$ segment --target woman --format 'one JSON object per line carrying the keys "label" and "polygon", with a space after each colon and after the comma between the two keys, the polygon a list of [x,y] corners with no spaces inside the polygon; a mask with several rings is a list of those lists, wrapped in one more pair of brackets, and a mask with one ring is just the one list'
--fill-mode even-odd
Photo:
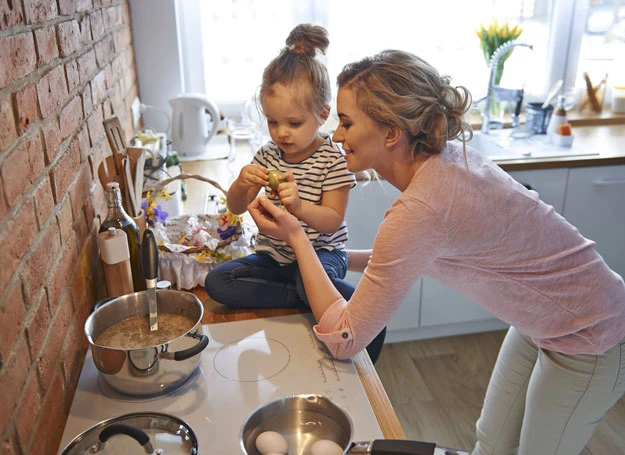
{"label": "woman", "polygon": [[477,425],[477,443],[473,454],[579,454],[604,415],[625,392],[625,362],[619,362],[625,351],[625,286],[621,277],[609,269],[593,245],[551,207],[540,201],[538,195],[515,181],[490,160],[461,142],[473,135],[462,119],[470,104],[470,95],[464,87],[452,87],[449,80],[417,56],[399,51],[387,51],[345,67],[338,79],[338,111],[340,123],[333,140],[343,144],[350,172],[372,168],[403,193],[387,212],[379,230],[364,274],[352,298],[346,303],[328,281],[295,218],[261,198],[250,204],[250,212],[263,232],[287,241],[295,251],[312,310],[319,322],[314,331],[336,357],[347,358],[360,351],[392,316],[415,281],[425,274],[468,296],[511,325],[496,363]]}

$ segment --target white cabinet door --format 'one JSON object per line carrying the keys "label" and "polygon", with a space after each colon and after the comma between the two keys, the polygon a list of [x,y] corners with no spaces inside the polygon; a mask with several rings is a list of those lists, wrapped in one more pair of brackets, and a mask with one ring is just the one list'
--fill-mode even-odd
{"label": "white cabinet door", "polygon": [[[428,277],[424,277],[422,285],[421,316],[421,326],[430,326],[491,320],[496,318],[491,313],[470,299]],[[521,171],[509,172],[513,178],[527,187],[537,192],[542,201],[554,207],[561,214],[564,203],[566,186],[567,168],[555,169]]]}
{"label": "white cabinet door", "polygon": [[[346,248],[359,249],[371,249],[380,224],[386,211],[401,193],[386,181],[377,180],[370,182],[359,182],[357,186],[351,190],[345,219],[347,223],[349,232],[349,240]],[[388,325],[387,330],[393,331],[417,328],[419,321],[419,315],[421,280],[418,280],[409,293],[401,306]],[[356,286],[361,277],[361,273],[348,272],[345,280]]]}
{"label": "white cabinet door", "polygon": [[625,165],[613,166],[570,168],[564,212],[565,218],[579,230],[582,235],[596,242],[596,248],[610,267],[625,278]]}

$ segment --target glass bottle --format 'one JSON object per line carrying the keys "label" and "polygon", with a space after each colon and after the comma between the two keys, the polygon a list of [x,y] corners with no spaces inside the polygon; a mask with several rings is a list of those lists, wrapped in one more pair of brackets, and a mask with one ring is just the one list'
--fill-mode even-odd
{"label": "glass bottle", "polygon": [[146,290],[146,283],[142,272],[141,257],[141,241],[139,228],[135,222],[125,211],[123,207],[121,194],[118,182],[111,182],[107,184],[105,194],[107,202],[108,210],[106,218],[102,223],[98,232],[105,232],[111,227],[122,230],[127,234],[134,291],[136,292]]}

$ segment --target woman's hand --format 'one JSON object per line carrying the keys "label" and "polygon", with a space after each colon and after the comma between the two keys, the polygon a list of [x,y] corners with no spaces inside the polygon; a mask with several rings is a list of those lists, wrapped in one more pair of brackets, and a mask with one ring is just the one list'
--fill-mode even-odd
{"label": "woman's hand", "polygon": [[253,201],[248,207],[249,212],[261,232],[284,241],[292,245],[292,243],[298,234],[305,234],[300,225],[298,219],[286,210],[273,204],[267,197],[261,196]]}
{"label": "woman's hand", "polygon": [[301,201],[298,194],[298,187],[293,175],[290,171],[283,174],[283,177],[286,181],[279,184],[277,188],[277,192],[281,202],[288,211],[297,217],[301,209]]}

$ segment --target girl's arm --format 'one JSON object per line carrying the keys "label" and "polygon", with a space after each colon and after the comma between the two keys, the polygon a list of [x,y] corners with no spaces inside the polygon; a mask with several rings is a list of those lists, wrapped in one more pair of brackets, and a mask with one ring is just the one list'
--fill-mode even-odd
{"label": "girl's arm", "polygon": [[372,250],[353,250],[347,249],[346,251],[348,258],[348,270],[356,272],[363,272],[367,265],[371,256]]}
{"label": "girl's arm", "polygon": [[277,190],[281,201],[287,210],[300,220],[304,222],[319,232],[330,234],[337,231],[343,222],[347,206],[350,187],[345,186],[329,191],[323,191],[320,205],[316,205],[300,199],[298,193],[297,185],[292,174],[289,171],[286,175],[287,182],[280,183]]}
{"label": "girl's arm", "polygon": [[267,185],[268,180],[267,178],[268,170],[256,164],[250,164],[243,167],[238,177],[232,184],[228,190],[227,199],[227,205],[229,210],[233,213],[240,214],[246,211],[249,204],[258,194],[263,187]]}

